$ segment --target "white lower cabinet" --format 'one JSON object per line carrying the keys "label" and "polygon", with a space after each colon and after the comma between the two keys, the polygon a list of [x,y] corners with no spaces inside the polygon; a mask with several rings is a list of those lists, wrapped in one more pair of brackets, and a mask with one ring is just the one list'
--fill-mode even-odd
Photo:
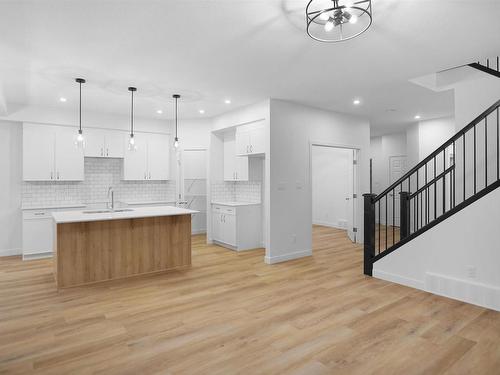
{"label": "white lower cabinet", "polygon": [[261,204],[236,206],[232,205],[212,204],[212,239],[216,242],[226,247],[239,251],[253,249],[261,247],[261,240],[262,236],[261,225]]}
{"label": "white lower cabinet", "polygon": [[23,210],[22,235],[22,250],[23,260],[37,259],[52,256],[54,244],[54,223],[51,212],[59,211],[84,209],[84,205],[82,207],[77,207],[53,209],[32,209]]}

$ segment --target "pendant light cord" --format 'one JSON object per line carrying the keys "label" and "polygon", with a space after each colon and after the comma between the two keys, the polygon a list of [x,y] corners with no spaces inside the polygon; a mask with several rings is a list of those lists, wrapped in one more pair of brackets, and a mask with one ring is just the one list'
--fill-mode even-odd
{"label": "pendant light cord", "polygon": [[178,105],[177,100],[178,102],[178,97],[175,97],[175,123],[176,139],[178,138]]}
{"label": "pendant light cord", "polygon": [[79,81],[79,131],[81,134],[82,130],[82,110],[81,112],[82,104],[82,83],[83,82]]}
{"label": "pendant light cord", "polygon": [[132,89],[131,94],[131,136],[133,136],[134,132],[134,97],[134,92]]}

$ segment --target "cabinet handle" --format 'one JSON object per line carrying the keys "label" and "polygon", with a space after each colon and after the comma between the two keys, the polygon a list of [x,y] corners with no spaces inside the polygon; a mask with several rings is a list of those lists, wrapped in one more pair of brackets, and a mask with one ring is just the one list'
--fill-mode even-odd
{"label": "cabinet handle", "polygon": [[236,172],[236,181],[238,178],[238,172]]}
{"label": "cabinet handle", "polygon": [[101,150],[101,156],[104,156],[104,152],[102,147]]}
{"label": "cabinet handle", "polygon": [[253,153],[253,145],[250,145],[250,152]]}
{"label": "cabinet handle", "polygon": [[151,172],[149,172],[149,179],[151,179]]}
{"label": "cabinet handle", "polygon": [[147,173],[144,173],[144,179],[147,179]]}
{"label": "cabinet handle", "polygon": [[51,171],[50,175],[50,179],[53,180],[53,172]]}
{"label": "cabinet handle", "polygon": [[109,150],[107,147],[106,152],[106,156],[109,156]]}
{"label": "cabinet handle", "polygon": [[60,179],[60,175],[58,170],[57,175],[57,179],[59,180]]}

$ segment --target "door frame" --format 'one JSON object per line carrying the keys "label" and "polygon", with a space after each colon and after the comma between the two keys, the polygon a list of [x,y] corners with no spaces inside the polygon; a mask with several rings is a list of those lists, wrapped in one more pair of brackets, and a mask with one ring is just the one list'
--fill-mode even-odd
{"label": "door frame", "polygon": [[353,201],[353,227],[357,229],[354,232],[354,243],[362,243],[362,239],[360,235],[358,235],[359,231],[359,224],[358,215],[359,201],[362,196],[361,187],[360,172],[361,146],[353,144],[347,144],[333,143],[318,141],[309,141],[309,177],[310,196],[311,218],[311,228],[313,224],[312,221],[312,151],[314,146],[321,147],[325,147],[345,149],[353,150],[355,154],[354,153],[356,163],[353,168],[353,182],[355,186],[354,190],[357,197]]}
{"label": "door frame", "polygon": [[[393,181],[391,181],[391,172],[392,174],[391,166],[391,162],[393,158],[406,158],[406,162],[408,158],[409,157],[405,154],[398,154],[394,155],[389,155],[388,158],[388,177],[387,182],[388,180],[388,184],[387,186],[393,185]],[[400,218],[398,214],[397,216],[399,220],[397,222],[395,218],[393,219],[395,228],[396,227],[400,227]],[[395,199],[399,199],[399,196],[396,196]],[[395,215],[393,216],[396,216],[396,211],[398,210],[395,210]],[[389,214],[390,212],[392,210],[389,210]],[[403,172],[406,173],[407,171]],[[388,220],[388,218],[385,219]]]}

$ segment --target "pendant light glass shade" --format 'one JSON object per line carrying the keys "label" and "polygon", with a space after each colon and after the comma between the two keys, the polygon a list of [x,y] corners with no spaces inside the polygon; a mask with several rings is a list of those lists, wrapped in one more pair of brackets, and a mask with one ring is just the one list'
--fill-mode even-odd
{"label": "pendant light glass shade", "polygon": [[180,97],[180,95],[176,94],[174,94],[173,97],[175,101],[175,129],[174,148],[177,149],[178,149],[179,145],[178,130],[178,100]]}
{"label": "pendant light glass shade", "polygon": [[135,151],[137,150],[137,146],[135,142],[134,133],[134,94],[137,90],[137,88],[133,87],[129,87],[128,89],[131,93],[131,128],[129,136],[128,146],[128,150],[131,151]]}
{"label": "pendant light glass shade", "polygon": [[77,148],[84,148],[85,146],[85,140],[82,129],[82,84],[86,82],[86,80],[82,78],[76,78],[75,80],[79,85],[79,127],[78,132],[74,139],[74,143]]}

